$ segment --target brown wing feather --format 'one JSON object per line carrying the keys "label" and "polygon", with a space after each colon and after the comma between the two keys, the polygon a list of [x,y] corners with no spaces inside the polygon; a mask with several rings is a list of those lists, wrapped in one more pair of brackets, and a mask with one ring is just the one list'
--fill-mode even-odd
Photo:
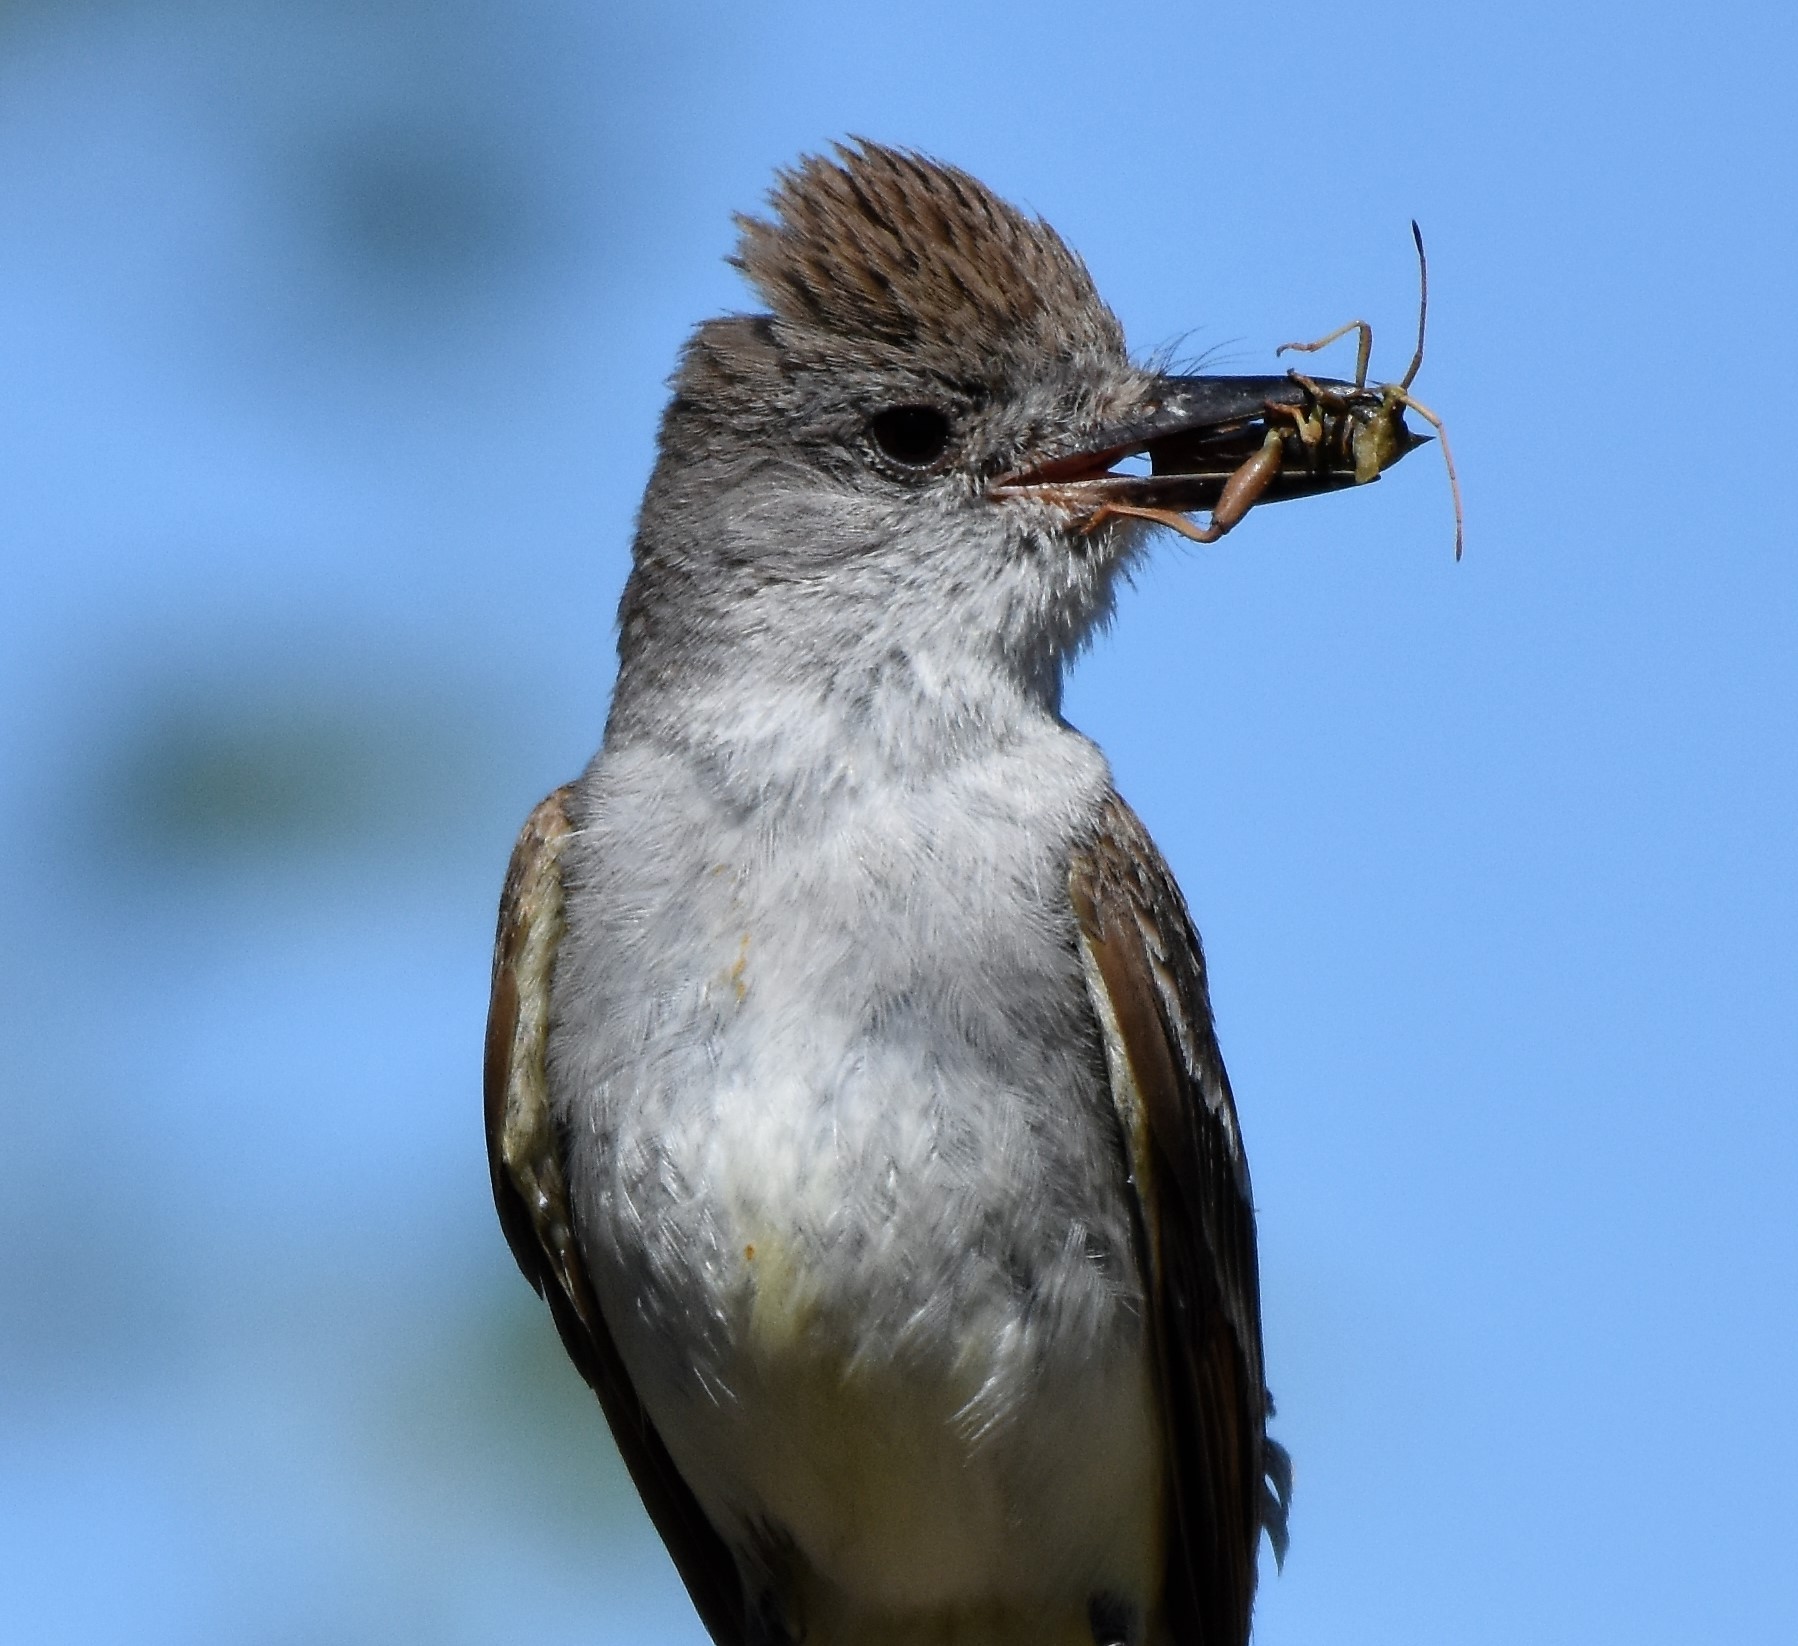
{"label": "brown wing feather", "polygon": [[743,1646],[747,1633],[742,1587],[735,1562],[681,1476],[635,1394],[586,1275],[566,1186],[562,1143],[548,1102],[545,1056],[555,951],[563,930],[563,896],[559,858],[572,829],[568,814],[570,786],[551,793],[531,814],[512,854],[500,910],[485,1054],[485,1118],[492,1187],[501,1225],[521,1271],[547,1302],[568,1354],[599,1398],[626,1466],[695,1603],[701,1619],[719,1646]]}
{"label": "brown wing feather", "polygon": [[1264,1528],[1283,1554],[1288,1477],[1285,1454],[1264,1435],[1270,1407],[1263,1379],[1256,1245],[1250,1184],[1232,1096],[1214,1035],[1202,949],[1174,879],[1140,822],[1120,798],[1111,795],[1093,840],[1070,865],[1070,893],[1089,957],[1089,977],[1110,1047],[1113,1081],[1138,1201],[1171,1459],[1173,1514],[1167,1549],[1166,1612],[1174,1640],[1194,1646],[1243,1646],[1248,1641],[1260,1534]]}

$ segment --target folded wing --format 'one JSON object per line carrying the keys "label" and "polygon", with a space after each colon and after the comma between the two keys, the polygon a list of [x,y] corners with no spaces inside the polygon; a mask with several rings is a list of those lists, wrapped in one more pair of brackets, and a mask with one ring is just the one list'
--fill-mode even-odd
{"label": "folded wing", "polygon": [[697,1611],[718,1646],[743,1646],[747,1634],[742,1586],[732,1556],[684,1482],[634,1391],[597,1304],[585,1269],[568,1196],[563,1144],[549,1104],[545,1063],[554,963],[563,928],[562,851],[572,831],[568,813],[571,788],[556,790],[533,811],[513,849],[500,911],[487,1030],[484,1085],[486,1133],[494,1199],[506,1238],[524,1275],[547,1302],[567,1352],[599,1399],[626,1466],[694,1601]]}
{"label": "folded wing", "polygon": [[1271,1407],[1263,1379],[1256,1243],[1250,1183],[1234,1103],[1214,1034],[1201,946],[1173,877],[1137,817],[1112,794],[1095,835],[1070,866],[1070,893],[1082,936],[1089,988],[1103,1028],[1114,1099],[1120,1116],[1137,1207],[1170,1457],[1173,1514],[1167,1551],[1166,1612],[1173,1640],[1195,1646],[1245,1646],[1249,1634],[1260,1534],[1267,1530],[1278,1557],[1284,1554],[1290,1475],[1285,1453],[1264,1434]]}

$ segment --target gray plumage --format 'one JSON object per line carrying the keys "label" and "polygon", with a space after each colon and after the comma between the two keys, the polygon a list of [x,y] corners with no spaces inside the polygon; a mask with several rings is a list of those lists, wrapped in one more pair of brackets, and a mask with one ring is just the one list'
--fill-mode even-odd
{"label": "gray plumage", "polygon": [[1129,362],[1118,323],[1062,240],[953,168],[867,144],[782,177],[770,220],[744,220],[738,261],[770,312],[705,322],[681,358],[620,613],[620,672],[602,752],[526,829],[502,914],[487,1094],[496,1196],[519,1262],[545,1293],[720,1646],[1194,1641],[1242,1646],[1263,1519],[1283,1538],[1283,1459],[1266,1441],[1249,1183],[1205,996],[1203,961],[1171,878],[1112,787],[1103,756],[1059,717],[1061,679],[1143,541],[1140,521],[1083,522],[1053,498],[990,489],[1153,411],[1161,380]]}

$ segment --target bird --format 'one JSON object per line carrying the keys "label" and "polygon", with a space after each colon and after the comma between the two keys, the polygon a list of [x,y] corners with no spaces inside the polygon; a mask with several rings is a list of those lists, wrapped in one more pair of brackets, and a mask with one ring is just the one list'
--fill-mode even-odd
{"label": "bird", "polygon": [[1215,1030],[1202,945],[1176,880],[1094,744],[1062,716],[1063,681],[1163,525],[1208,499],[1226,530],[1291,438],[1271,409],[1288,380],[1177,377],[1136,361],[1084,263],[1053,228],[955,167],[910,150],[854,139],[778,173],[765,215],[739,216],[735,261],[761,306],[699,323],[674,372],[618,616],[618,668],[601,747],[582,775],[541,802],[518,837],[502,897],[488,1026],[484,1108],[494,1199],[510,1248],[598,1399],[634,1484],[716,1646],[1244,1646],[1250,1631],[1262,1537],[1284,1558],[1292,1467],[1269,1431],[1253,1196],[1238,1116]]}

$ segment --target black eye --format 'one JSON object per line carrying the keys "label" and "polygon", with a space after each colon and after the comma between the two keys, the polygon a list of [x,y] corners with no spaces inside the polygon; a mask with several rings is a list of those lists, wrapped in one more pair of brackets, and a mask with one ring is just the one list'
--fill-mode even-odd
{"label": "black eye", "polygon": [[868,423],[869,436],[880,453],[892,462],[910,469],[927,469],[941,459],[949,447],[952,431],[949,417],[935,407],[913,405],[887,409],[874,415]]}

